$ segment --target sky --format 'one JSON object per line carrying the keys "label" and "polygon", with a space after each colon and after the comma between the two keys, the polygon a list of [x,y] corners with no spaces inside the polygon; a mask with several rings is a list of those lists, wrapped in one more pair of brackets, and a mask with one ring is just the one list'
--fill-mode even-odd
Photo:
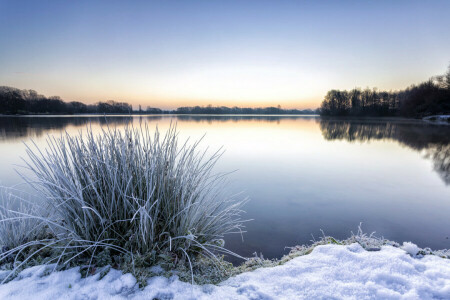
{"label": "sky", "polygon": [[255,1],[41,1],[0,0],[0,84],[23,89],[33,89],[47,96],[57,95],[68,101],[79,101],[90,103],[112,99],[138,105],[169,109],[189,105],[216,105],[260,107],[280,105],[284,108],[317,108],[328,90],[373,87],[388,90],[398,90],[445,72],[450,62],[450,1]]}

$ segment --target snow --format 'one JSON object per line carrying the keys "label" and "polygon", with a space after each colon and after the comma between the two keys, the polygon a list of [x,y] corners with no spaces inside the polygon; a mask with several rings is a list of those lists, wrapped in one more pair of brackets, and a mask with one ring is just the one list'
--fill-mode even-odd
{"label": "snow", "polygon": [[123,274],[117,270],[112,270],[101,279],[99,274],[82,279],[78,267],[60,272],[49,273],[53,266],[38,266],[24,270],[16,279],[0,286],[0,299],[174,299],[324,299],[450,299],[450,260],[431,255],[412,257],[410,253],[416,255],[416,244],[404,243],[402,249],[384,245],[380,251],[368,252],[357,243],[346,246],[330,245],[317,246],[311,254],[295,258],[283,265],[269,268],[262,268],[235,276],[217,286],[211,285],[198,286],[180,281],[176,278],[154,277],[148,280],[148,284],[144,290],[138,288],[135,278],[130,274]]}
{"label": "snow", "polygon": [[416,256],[420,250],[420,248],[416,245],[414,243],[408,242],[403,242],[403,244],[401,248],[411,255],[414,256]]}

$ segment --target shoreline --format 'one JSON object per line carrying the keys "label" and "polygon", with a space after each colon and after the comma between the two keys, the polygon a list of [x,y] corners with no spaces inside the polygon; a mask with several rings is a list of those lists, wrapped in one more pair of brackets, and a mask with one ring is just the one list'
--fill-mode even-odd
{"label": "shoreline", "polygon": [[[222,256],[219,262],[220,266],[224,270],[217,272],[207,272],[207,269],[214,268],[215,261],[209,260],[201,260],[197,261],[199,265],[199,273],[192,274],[191,270],[179,265],[174,268],[163,268],[159,265],[155,265],[145,270],[134,270],[134,273],[141,275],[136,279],[141,283],[157,275],[169,278],[175,275],[182,281],[190,282],[193,274],[196,284],[219,284],[229,278],[245,273],[254,271],[261,268],[271,268],[283,265],[296,258],[308,255],[312,253],[316,247],[329,245],[346,246],[357,244],[364,250],[368,252],[377,252],[386,246],[404,250],[412,257],[421,259],[426,256],[434,256],[445,259],[450,261],[450,249],[443,249],[433,250],[429,247],[421,248],[411,242],[404,242],[401,244],[398,242],[374,236],[373,233],[369,235],[363,232],[360,225],[356,235],[352,233],[349,238],[342,240],[336,239],[333,237],[324,235],[317,241],[313,241],[313,243],[304,245],[298,245],[291,247],[285,246],[284,249],[290,249],[289,253],[284,255],[279,258],[265,259],[262,253],[258,256],[256,252],[253,257],[247,257],[245,261],[238,265],[234,265]],[[7,263],[0,264],[0,282],[4,280],[13,270],[7,270]],[[36,265],[32,263],[19,270],[22,272],[27,269],[45,265]],[[112,270],[125,271],[109,266],[105,269]],[[105,267],[101,267],[99,272],[104,272]],[[127,275],[132,273],[124,271]],[[16,277],[10,279],[12,282]]]}
{"label": "shoreline", "polygon": [[[100,299],[104,298],[125,299],[184,299],[188,298],[203,299],[267,299],[290,298],[302,299],[315,298],[347,298],[358,299],[370,297],[387,298],[447,298],[450,294],[450,250],[431,251],[426,248],[422,249],[411,243],[405,241],[402,246],[398,243],[359,233],[346,240],[339,241],[327,236],[310,246],[298,246],[291,249],[291,253],[279,260],[265,260],[255,257],[246,262],[246,268],[232,274],[216,284],[206,282],[192,285],[179,271],[168,275],[160,266],[152,267],[153,276],[146,278],[146,286],[139,286],[139,279],[130,273],[108,267],[99,269],[93,274],[86,277],[82,276],[78,267],[52,272],[53,265],[40,265],[27,268],[19,273],[15,279],[0,285],[0,298],[17,299],[32,297],[59,299]],[[0,276],[4,277],[5,271],[1,271]]]}
{"label": "shoreline", "polygon": [[143,117],[147,116],[154,117],[180,117],[184,116],[207,117],[281,117],[311,117],[324,119],[337,120],[345,119],[348,120],[373,120],[416,121],[425,121],[431,124],[438,124],[432,119],[436,117],[438,121],[446,120],[450,120],[450,115],[436,115],[420,118],[410,118],[399,116],[332,116],[316,114],[194,114],[188,114],[166,113],[158,114],[152,113],[148,114],[142,113],[120,114],[108,113],[110,114],[93,113],[91,114],[0,114],[0,117],[15,117],[19,118],[28,117]]}

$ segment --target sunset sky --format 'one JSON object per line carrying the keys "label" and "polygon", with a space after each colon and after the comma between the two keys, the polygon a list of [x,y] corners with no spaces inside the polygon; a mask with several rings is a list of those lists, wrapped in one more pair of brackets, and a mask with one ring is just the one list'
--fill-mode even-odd
{"label": "sunset sky", "polygon": [[445,72],[450,60],[450,1],[141,1],[40,1],[0,0],[0,84],[25,89],[33,89],[47,96],[58,95],[68,101],[76,100],[88,103],[111,99],[123,101],[136,105],[170,108],[187,105],[268,106],[280,105],[284,108],[317,108],[327,90],[373,87],[390,90],[400,89]]}

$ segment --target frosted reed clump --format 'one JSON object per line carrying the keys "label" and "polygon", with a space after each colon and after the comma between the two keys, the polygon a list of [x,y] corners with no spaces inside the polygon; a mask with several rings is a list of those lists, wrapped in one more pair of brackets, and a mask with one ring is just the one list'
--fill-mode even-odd
{"label": "frosted reed clump", "polygon": [[176,128],[172,125],[164,136],[160,134],[157,128],[153,136],[146,125],[139,128],[127,127],[123,130],[102,127],[100,134],[94,134],[91,128],[75,136],[66,133],[59,138],[51,137],[47,139],[47,148],[42,150],[36,145],[27,148],[26,166],[34,176],[25,178],[46,200],[51,216],[43,218],[55,241],[51,247],[59,249],[58,262],[67,262],[82,257],[87,258],[89,266],[100,251],[106,250],[119,255],[143,255],[149,260],[163,255],[177,261],[191,262],[193,256],[201,255],[216,259],[218,253],[234,254],[224,248],[223,236],[227,234],[241,232],[244,220],[240,219],[241,208],[245,200],[237,200],[225,192],[225,174],[213,174],[212,169],[223,152],[220,150],[211,155],[198,150],[199,141],[189,146],[187,142],[179,146]]}

